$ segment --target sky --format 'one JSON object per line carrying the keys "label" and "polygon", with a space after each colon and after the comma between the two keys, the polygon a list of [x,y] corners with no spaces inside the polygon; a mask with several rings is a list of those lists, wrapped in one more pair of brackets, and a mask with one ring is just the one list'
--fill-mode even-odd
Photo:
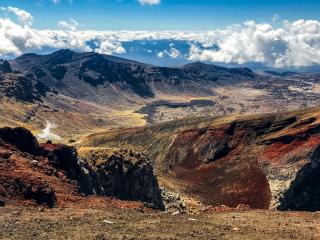
{"label": "sky", "polygon": [[276,69],[296,69],[320,66],[320,1],[302,0],[191,0],[0,0],[0,58],[11,59],[30,52],[45,54],[64,48],[80,52],[91,51],[96,53],[113,55],[162,66],[174,66],[196,61],[223,65],[258,66]]}
{"label": "sky", "polygon": [[79,29],[112,30],[190,30],[194,31],[205,30],[209,30],[225,27],[229,25],[243,22],[247,20],[254,20],[258,22],[272,22],[272,19],[275,15],[287,20],[292,21],[298,19],[315,19],[319,20],[320,5],[320,1],[314,0],[215,0],[106,0],[1,0],[1,6],[14,6],[32,13],[34,17],[34,27],[41,29],[50,28],[55,28],[58,20],[71,18],[76,20],[79,24]]}

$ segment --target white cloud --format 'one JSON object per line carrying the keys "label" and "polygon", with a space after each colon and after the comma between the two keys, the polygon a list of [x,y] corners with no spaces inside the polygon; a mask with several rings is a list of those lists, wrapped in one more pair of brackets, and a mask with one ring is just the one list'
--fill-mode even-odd
{"label": "white cloud", "polygon": [[[178,57],[182,56],[179,50],[175,48],[171,47],[170,50],[166,50],[162,51],[157,54],[158,57],[161,58],[165,57],[165,55],[166,55],[174,59],[178,58]],[[169,45],[172,46],[172,44]]]}
{"label": "white cloud", "polygon": [[[106,54],[119,54],[127,52],[122,44],[133,40],[142,41],[152,41],[156,43],[160,40],[177,41],[183,41],[190,44],[190,49],[187,58],[192,61],[206,61],[218,63],[261,63],[268,66],[280,68],[285,67],[305,67],[315,65],[320,65],[320,21],[312,20],[284,21],[282,26],[276,28],[270,24],[251,21],[221,29],[203,32],[167,31],[154,32],[146,31],[109,31],[77,30],[78,24],[75,20],[63,21],[58,22],[59,30],[39,30],[32,27],[33,16],[24,10],[12,7],[0,8],[7,13],[12,13],[16,15],[18,23],[7,17],[0,17],[0,58],[13,55],[18,56],[24,53],[46,48],[58,49],[67,48],[79,51],[93,51]],[[167,56],[174,58],[184,57],[177,46],[170,45],[169,49],[157,53],[156,47],[152,49],[159,58]]]}
{"label": "white cloud", "polygon": [[79,25],[79,23],[75,20],[71,18],[70,19],[69,21],[62,21],[64,20],[58,21],[58,27],[63,30],[72,31],[78,30],[77,29]]}
{"label": "white cloud", "polygon": [[99,45],[99,48],[95,49],[95,52],[102,54],[106,54],[110,55],[115,53],[119,54],[126,53],[126,50],[122,47],[121,43],[114,41],[115,42],[108,40],[104,40],[106,41],[102,41]]}
{"label": "white cloud", "polygon": [[10,7],[4,8],[6,7],[2,7],[1,10],[6,12],[8,13],[12,13],[16,15],[20,24],[24,26],[31,26],[32,24],[33,19],[32,15],[24,10],[14,7],[8,6]]}
{"label": "white cloud", "polygon": [[160,58],[163,58],[165,55],[163,51],[160,52],[156,55]]}
{"label": "white cloud", "polygon": [[291,23],[286,21],[283,27],[274,29],[270,24],[258,24],[252,21],[248,21],[242,25],[237,25],[221,30],[214,31],[211,36],[214,40],[214,43],[218,46],[218,50],[214,49],[201,49],[193,44],[190,49],[189,60],[197,60],[204,61],[242,64],[250,62],[258,63],[262,63],[272,67],[280,68],[287,67],[304,67],[311,66],[315,64],[320,64],[320,21],[300,20]]}
{"label": "white cloud", "polygon": [[139,0],[139,3],[142,5],[157,5],[161,3],[161,0]]}

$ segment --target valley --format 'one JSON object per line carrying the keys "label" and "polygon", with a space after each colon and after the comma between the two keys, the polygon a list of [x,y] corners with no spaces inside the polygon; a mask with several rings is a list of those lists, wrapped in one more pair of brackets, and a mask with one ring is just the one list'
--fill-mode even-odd
{"label": "valley", "polygon": [[[315,212],[320,210],[320,188],[318,184],[320,169],[320,73],[297,73],[255,72],[247,68],[228,68],[197,62],[173,68],[159,67],[111,56],[94,53],[79,53],[68,50],[60,50],[49,55],[26,54],[9,61],[0,61],[0,203],[6,206],[1,208],[0,227],[0,237],[6,239],[31,238],[30,228],[36,228],[33,232],[37,238],[48,238],[44,228],[54,232],[53,240],[68,236],[81,239],[119,239],[119,235],[134,239],[139,238],[139,229],[144,233],[141,239],[194,238],[195,233],[201,239],[277,239],[285,235],[289,239],[317,239],[319,235],[318,216]],[[89,231],[79,237],[80,225],[87,229],[97,228],[94,233]],[[170,233],[161,233],[162,228],[170,229]],[[42,218],[40,225],[32,223]]]}
{"label": "valley", "polygon": [[[284,76],[274,73],[255,73],[248,69],[231,69],[199,63],[190,64],[177,68],[171,68],[157,67],[110,56],[101,55],[94,53],[78,53],[67,50],[61,50],[49,55],[27,54],[9,62],[3,63],[0,85],[1,93],[1,126],[24,126],[36,133],[45,127],[46,121],[50,121],[57,125],[56,131],[61,135],[65,142],[72,140],[78,140],[91,133],[108,129],[143,126],[147,124],[163,122],[184,118],[201,116],[246,115],[288,111],[315,106],[319,104],[319,74],[310,74],[294,73]],[[24,82],[30,86],[42,86],[45,91],[33,88],[33,95],[23,97],[22,92]],[[16,77],[24,79],[18,81]],[[127,77],[123,77],[124,72]]]}

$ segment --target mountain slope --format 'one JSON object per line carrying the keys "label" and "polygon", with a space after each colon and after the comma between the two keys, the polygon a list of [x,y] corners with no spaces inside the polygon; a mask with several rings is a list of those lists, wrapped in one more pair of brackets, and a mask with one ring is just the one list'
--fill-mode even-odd
{"label": "mountain slope", "polygon": [[23,126],[37,133],[49,121],[59,126],[54,130],[62,137],[63,141],[74,141],[89,133],[109,129],[139,126],[189,117],[204,116],[219,116],[229,114],[256,114],[274,112],[280,112],[314,106],[320,103],[319,81],[320,75],[316,74],[304,74],[277,76],[273,75],[264,76],[257,74],[246,68],[227,68],[205,64],[198,62],[175,68],[158,67],[133,61],[95,53],[78,53],[68,50],[61,50],[48,55],[26,54],[11,61],[0,61],[1,80],[0,87],[0,126]]}
{"label": "mountain slope", "polygon": [[88,136],[79,146],[92,147],[117,147],[121,146],[145,151],[154,160],[153,165],[161,179],[160,184],[182,192],[186,198],[195,198],[204,204],[225,205],[236,207],[240,204],[245,204],[255,208],[274,208],[284,210],[308,210],[314,211],[320,209],[319,181],[320,165],[319,151],[320,141],[320,108],[313,108],[309,110],[286,113],[244,117],[228,116],[217,118],[201,118],[180,120],[141,128],[134,128],[123,130],[102,132]]}
{"label": "mountain slope", "polygon": [[[204,83],[209,84],[215,81],[227,79],[232,75],[236,75],[240,79],[251,79],[255,78],[255,74],[248,69],[231,69],[197,63],[184,66],[181,68],[173,68],[157,67],[111,56],[96,54],[98,53],[78,53],[67,50],[61,50],[49,55],[26,54],[12,61],[11,62],[12,68],[19,71],[31,73],[38,79],[50,87],[62,93],[76,98],[99,101],[110,99],[108,95],[122,95],[122,92],[128,92],[143,98],[153,98],[159,92],[163,92],[169,89],[173,92],[173,90],[179,93],[184,91],[191,92],[191,88],[197,83]],[[210,91],[198,86],[198,92],[209,93]],[[91,94],[84,94],[87,92]]]}

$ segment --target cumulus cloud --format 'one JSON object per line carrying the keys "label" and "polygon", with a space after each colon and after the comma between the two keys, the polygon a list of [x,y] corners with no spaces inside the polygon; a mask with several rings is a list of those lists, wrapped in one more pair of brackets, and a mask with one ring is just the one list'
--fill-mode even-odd
{"label": "cumulus cloud", "polygon": [[157,5],[161,3],[161,0],[139,0],[139,3],[142,5]]}
{"label": "cumulus cloud", "polygon": [[95,49],[95,52],[102,54],[107,54],[111,55],[111,54],[115,53],[119,54],[126,53],[126,51],[123,47],[120,42],[116,42],[115,40],[114,42],[107,40],[105,40],[100,43],[98,48]]}
{"label": "cumulus cloud", "polygon": [[[270,24],[251,21],[217,30],[201,32],[169,31],[154,32],[150,31],[108,31],[78,30],[78,23],[73,19],[58,22],[59,30],[39,30],[32,27],[33,18],[31,14],[21,9],[10,7],[0,9],[6,12],[8,16],[0,18],[0,57],[13,56],[18,56],[24,53],[39,50],[44,48],[55,49],[67,48],[79,51],[92,51],[105,54],[122,54],[127,52],[122,43],[136,41],[154,41],[154,42],[166,40],[171,41],[182,41],[190,45],[189,53],[185,56],[178,47],[171,44],[167,50],[156,50],[156,44],[153,52],[160,58],[167,56],[174,59],[184,57],[191,61],[204,61],[218,63],[236,63],[240,64],[251,63],[260,63],[274,68],[306,67],[320,64],[320,21],[312,20],[284,21],[281,27],[275,27]],[[9,18],[9,13],[16,15],[17,22]]]}
{"label": "cumulus cloud", "polygon": [[69,21],[62,21],[64,20],[58,21],[58,27],[63,30],[72,31],[78,30],[77,29],[79,25],[79,23],[75,20],[71,18]]}
{"label": "cumulus cloud", "polygon": [[8,13],[12,13],[16,15],[20,24],[24,26],[31,26],[32,24],[33,19],[32,15],[24,10],[14,7],[8,6],[10,7],[4,8],[6,7],[2,7],[1,10],[6,12]]}
{"label": "cumulus cloud", "polygon": [[259,25],[253,21],[249,21],[241,25],[236,25],[223,30],[218,30],[211,33],[211,38],[215,40],[213,42],[219,49],[201,49],[193,44],[190,49],[189,60],[197,60],[204,61],[242,64],[250,62],[257,63],[262,63],[272,67],[280,68],[289,67],[304,67],[311,66],[315,64],[320,64],[320,21],[300,20],[291,23],[287,21],[284,23],[283,27],[274,29],[271,25],[264,23]]}
{"label": "cumulus cloud", "polygon": [[161,51],[156,55],[160,58],[166,57],[165,56],[165,55],[169,56],[171,58],[175,59],[182,56],[179,50],[171,46],[172,47],[168,50]]}

